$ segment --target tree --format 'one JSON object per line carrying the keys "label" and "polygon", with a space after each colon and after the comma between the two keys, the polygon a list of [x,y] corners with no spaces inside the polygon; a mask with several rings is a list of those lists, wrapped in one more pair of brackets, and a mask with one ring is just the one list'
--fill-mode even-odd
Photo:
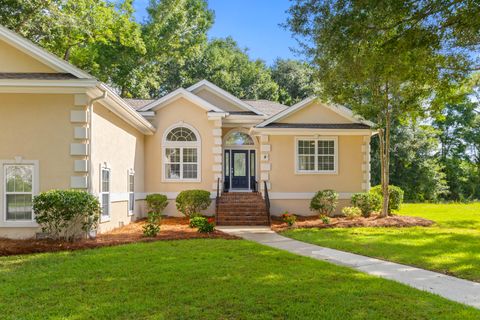
{"label": "tree", "polygon": [[246,51],[239,48],[237,43],[230,37],[223,39],[213,39],[209,44],[198,60],[192,61],[190,68],[191,79],[192,83],[196,82],[202,79],[206,79],[212,82],[236,96],[243,99],[267,99],[277,101],[279,88],[271,76],[270,72],[263,61],[259,60],[251,60]]}
{"label": "tree", "polygon": [[413,119],[425,113],[427,107],[441,108],[442,102],[450,88],[462,80],[471,64],[469,56],[461,52],[444,50],[446,35],[433,28],[429,20],[415,19],[418,9],[418,2],[392,0],[379,2],[373,0],[361,1],[357,0],[345,1],[323,0],[297,0],[289,10],[288,27],[297,37],[317,68],[316,78],[319,82],[318,94],[325,100],[349,106],[356,113],[377,123],[379,142],[379,154],[381,170],[381,181],[384,199],[382,215],[387,216],[388,188],[390,175],[391,129],[392,123],[397,120]]}
{"label": "tree", "polygon": [[306,98],[314,93],[313,74],[314,69],[305,62],[291,59],[276,59],[272,67],[271,66],[272,79],[280,86],[279,102],[283,104],[291,105],[300,101]]}

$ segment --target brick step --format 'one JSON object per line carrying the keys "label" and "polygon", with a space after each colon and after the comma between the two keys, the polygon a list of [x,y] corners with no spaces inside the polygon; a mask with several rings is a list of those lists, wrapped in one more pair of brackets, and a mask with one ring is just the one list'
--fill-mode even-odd
{"label": "brick step", "polygon": [[268,221],[267,219],[259,220],[244,219],[230,220],[225,220],[221,219],[223,220],[218,220],[217,225],[263,225],[268,225]]}
{"label": "brick step", "polygon": [[266,210],[266,206],[262,205],[219,205],[218,207],[219,211],[230,210],[238,211],[245,210],[261,210],[265,211]]}
{"label": "brick step", "polygon": [[229,216],[227,217],[236,216],[267,216],[267,214],[265,211],[257,212],[249,211],[245,211],[243,212],[218,212],[217,216]]}

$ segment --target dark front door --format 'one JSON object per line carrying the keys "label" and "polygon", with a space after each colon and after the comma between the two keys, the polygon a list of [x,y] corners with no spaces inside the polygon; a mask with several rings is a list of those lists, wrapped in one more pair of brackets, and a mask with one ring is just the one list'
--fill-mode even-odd
{"label": "dark front door", "polygon": [[232,166],[231,174],[232,184],[232,189],[249,189],[249,163],[248,150],[232,150],[232,162],[231,160]]}

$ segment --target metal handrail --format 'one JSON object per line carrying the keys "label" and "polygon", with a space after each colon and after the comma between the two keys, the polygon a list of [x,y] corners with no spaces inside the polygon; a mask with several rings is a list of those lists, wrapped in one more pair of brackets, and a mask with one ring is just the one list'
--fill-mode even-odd
{"label": "metal handrail", "polygon": [[215,209],[215,219],[217,225],[218,223],[218,211],[220,195],[220,178],[218,178],[217,181],[217,189],[215,203],[216,208]]}
{"label": "metal handrail", "polygon": [[270,207],[270,202],[268,190],[267,186],[267,182],[266,181],[262,181],[264,182],[264,188],[265,202],[267,214],[269,226],[271,224]]}

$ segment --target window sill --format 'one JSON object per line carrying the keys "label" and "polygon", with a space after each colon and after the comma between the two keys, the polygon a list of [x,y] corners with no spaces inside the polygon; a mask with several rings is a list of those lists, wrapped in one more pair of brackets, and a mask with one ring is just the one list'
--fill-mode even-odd
{"label": "window sill", "polygon": [[0,227],[11,228],[36,228],[40,227],[39,224],[34,221],[3,221],[0,223]]}
{"label": "window sill", "polygon": [[200,183],[201,181],[201,179],[163,179],[162,182],[169,183]]}
{"label": "window sill", "polygon": [[298,175],[338,175],[338,171],[296,171],[295,174]]}
{"label": "window sill", "polygon": [[111,217],[109,216],[101,216],[100,219],[100,223],[110,222],[111,221]]}

